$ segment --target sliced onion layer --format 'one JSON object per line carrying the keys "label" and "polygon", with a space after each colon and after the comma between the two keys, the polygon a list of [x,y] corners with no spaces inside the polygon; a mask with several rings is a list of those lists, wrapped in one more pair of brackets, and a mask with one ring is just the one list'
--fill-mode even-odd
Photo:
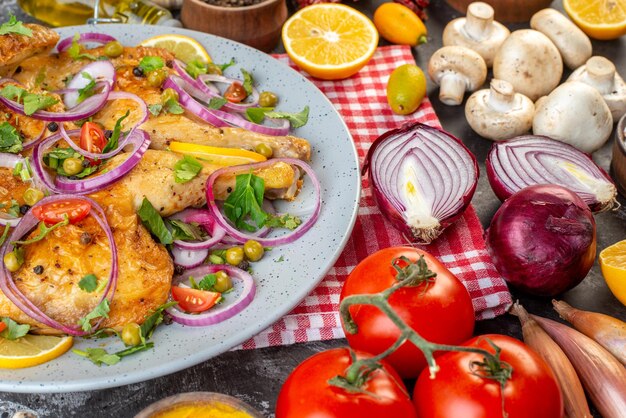
{"label": "sliced onion layer", "polygon": [[495,194],[502,202],[518,191],[531,185],[552,184],[563,186],[574,192],[589,206],[592,211],[601,212],[612,209],[617,203],[616,197],[617,190],[609,175],[593,161],[590,156],[567,144],[544,136],[524,135],[507,141],[495,142],[490,151],[486,163],[488,180]]}
{"label": "sliced onion layer", "polygon": [[245,271],[233,266],[227,265],[221,265],[207,264],[193,269],[187,270],[184,274],[173,279],[173,286],[188,281],[190,277],[201,278],[205,275],[217,272],[223,270],[230,276],[233,281],[242,283],[241,288],[236,291],[237,295],[236,297],[231,293],[225,296],[225,301],[200,314],[191,314],[183,312],[175,306],[171,307],[166,310],[174,321],[184,325],[193,326],[206,326],[216,324],[232,317],[240,312],[250,304],[254,298],[256,291],[256,286],[251,275]]}
{"label": "sliced onion layer", "polygon": [[[80,34],[77,40],[78,44],[94,43],[101,44],[105,44],[109,42],[116,41],[116,38],[106,34],[100,33],[90,32],[92,33],[84,33]],[[60,41],[57,46],[57,51],[62,52],[66,51],[71,45],[73,41],[74,37],[70,36]]]}
{"label": "sliced onion layer", "polygon": [[[288,158],[276,158],[266,161],[252,164],[222,168],[212,173],[206,182],[207,205],[214,217],[217,224],[224,229],[229,236],[238,243],[244,243],[249,240],[255,240],[264,246],[271,247],[290,243],[298,239],[312,227],[318,219],[321,209],[321,186],[312,168],[307,164],[300,160]],[[294,165],[304,170],[306,174],[310,176],[315,192],[315,205],[311,216],[296,229],[282,236],[270,238],[265,238],[242,232],[233,227],[227,219],[222,214],[215,200],[213,186],[218,177],[225,174],[240,173],[245,173],[273,165],[278,162],[283,162],[287,164]]]}
{"label": "sliced onion layer", "polygon": [[[93,80],[97,82],[107,81],[113,86],[116,79],[116,74],[114,66],[112,65],[110,61],[97,61],[87,65],[77,72],[67,86],[68,91],[64,95],[63,100],[67,108],[72,108],[78,104],[79,94],[78,90],[84,88]],[[87,78],[82,74],[86,72]]]}
{"label": "sliced onion layer", "polygon": [[[111,302],[115,293],[118,277],[118,255],[112,232],[106,220],[105,214],[101,207],[93,200],[84,196],[62,195],[55,195],[44,198],[33,206],[30,211],[26,213],[20,222],[12,232],[6,243],[0,250],[0,259],[4,259],[5,255],[14,249],[12,242],[20,240],[40,222],[32,213],[34,208],[50,203],[58,202],[70,199],[87,201],[91,206],[90,214],[97,222],[104,232],[109,242],[111,257],[111,269],[106,286],[98,303],[102,302],[106,298]],[[31,318],[50,327],[61,331],[69,335],[80,336],[88,334],[79,327],[63,324],[50,317],[23,294],[12,278],[12,274],[3,262],[0,271],[0,288],[5,296],[27,315]],[[101,319],[91,330],[96,330],[102,321]]]}
{"label": "sliced onion layer", "polygon": [[174,259],[174,264],[187,268],[192,268],[196,267],[200,265],[204,262],[207,257],[209,253],[209,249],[196,249],[192,250],[180,248],[178,246],[174,246],[171,250],[172,255]]}
{"label": "sliced onion layer", "polygon": [[[188,83],[180,77],[171,74],[164,83],[163,88],[172,88],[179,94],[179,102],[183,108],[210,124],[216,127],[225,127],[229,125],[213,113],[212,109],[208,109],[195,99],[188,91],[198,90],[195,86]],[[197,92],[196,95],[200,95]]]}
{"label": "sliced onion layer", "polygon": [[391,223],[408,237],[412,237],[420,243],[429,243],[438,237],[444,229],[455,221],[463,212],[469,204],[476,188],[479,173],[476,159],[466,147],[456,138],[447,132],[419,123],[411,123],[401,128],[392,130],[379,137],[370,147],[363,169],[363,174],[369,171],[370,180],[378,206],[383,214]]}

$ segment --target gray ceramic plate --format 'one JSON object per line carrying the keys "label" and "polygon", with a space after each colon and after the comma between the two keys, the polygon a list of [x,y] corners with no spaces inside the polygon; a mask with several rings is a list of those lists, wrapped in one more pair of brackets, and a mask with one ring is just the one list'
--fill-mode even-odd
{"label": "gray ceramic plate", "polygon": [[[155,348],[126,358],[116,365],[99,367],[70,352],[58,359],[37,367],[25,369],[0,371],[0,391],[21,392],[56,392],[94,390],[140,382],[180,370],[207,360],[243,342],[266,328],[288,312],[313,289],[335,262],[346,243],[355,221],[360,191],[360,178],[356,150],[346,126],[333,106],[315,86],[292,69],[267,55],[243,45],[222,38],[187,30],[154,26],[101,25],[96,28],[85,26],[59,29],[62,38],[80,32],[96,31],[113,35],[125,45],[134,45],[146,38],[165,33],[179,33],[193,37],[205,46],[216,63],[227,62],[234,56],[237,66],[228,70],[234,75],[239,73],[239,65],[251,72],[260,87],[276,92],[281,99],[279,108],[288,111],[299,111],[307,104],[310,108],[309,123],[294,133],[310,140],[312,147],[312,164],[322,184],[322,213],[316,225],[295,243],[274,249],[260,262],[254,265],[254,274],[257,284],[257,293],[253,302],[244,311],[232,318],[215,326],[200,328],[185,327],[175,324],[159,328],[154,337]],[[304,213],[313,206],[312,187],[307,179],[301,194],[289,211]],[[78,340],[74,347],[101,346],[115,350],[120,349],[119,340],[111,338],[98,341]]]}

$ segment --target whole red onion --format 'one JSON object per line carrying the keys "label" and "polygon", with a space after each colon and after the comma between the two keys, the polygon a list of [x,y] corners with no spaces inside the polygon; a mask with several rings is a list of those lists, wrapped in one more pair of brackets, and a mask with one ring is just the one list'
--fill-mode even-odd
{"label": "whole red onion", "polygon": [[589,207],[573,192],[561,186],[553,185],[537,185],[524,188],[507,199],[494,216],[487,232],[487,248],[499,273],[512,285],[531,294],[545,296],[553,296],[575,287],[584,279],[594,262],[596,250],[596,235],[595,222]]}

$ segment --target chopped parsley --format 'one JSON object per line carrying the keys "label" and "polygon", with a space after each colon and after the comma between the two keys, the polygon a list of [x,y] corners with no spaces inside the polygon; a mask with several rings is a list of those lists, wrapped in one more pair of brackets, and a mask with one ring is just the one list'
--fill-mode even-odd
{"label": "chopped parsley", "polygon": [[152,115],[157,116],[162,112],[174,114],[180,114],[184,113],[184,110],[177,100],[172,98],[166,101],[164,105],[159,103],[155,104],[148,105],[148,109]]}
{"label": "chopped parsley", "polygon": [[153,71],[163,68],[165,64],[164,60],[160,57],[154,56],[145,56],[140,60],[138,67],[146,74]]}
{"label": "chopped parsley", "polygon": [[109,302],[107,299],[103,299],[93,310],[79,320],[78,323],[85,332],[88,332],[92,330],[91,320],[95,319],[104,318],[108,318],[108,314],[110,310]]}
{"label": "chopped parsley", "polygon": [[158,103],[154,104],[149,104],[148,107],[149,110],[152,115],[157,116],[160,114],[163,108],[163,105]]}
{"label": "chopped parsley", "polygon": [[224,70],[235,64],[234,58],[231,58],[230,62],[223,64],[210,63],[206,64],[198,60],[195,60],[187,64],[185,70],[192,78],[196,79],[200,75],[209,73],[222,74]]}
{"label": "chopped parsley", "polygon": [[112,134],[102,151],[102,154],[115,150],[119,144],[119,138],[121,134],[121,125],[124,119],[126,119],[130,113],[129,109],[125,114],[117,120]]}
{"label": "chopped parsley", "polygon": [[11,203],[7,211],[8,214],[14,217],[19,217],[20,215],[20,206],[17,200],[13,199],[11,199]]}
{"label": "chopped parsley", "polygon": [[221,97],[212,97],[207,105],[208,108],[219,110],[220,109],[228,102],[225,98]]}
{"label": "chopped parsley", "polygon": [[38,230],[39,234],[29,240],[17,241],[12,242],[13,245],[27,245],[43,240],[50,232],[61,227],[69,224],[69,219],[67,214],[63,214],[63,220],[49,227],[42,220],[39,224]]}
{"label": "chopped parsley", "polygon": [[91,164],[84,166],[81,172],[70,176],[63,168],[63,160],[70,158],[75,158],[84,162],[85,158],[80,154],[70,147],[64,148],[56,148],[45,154],[42,159],[45,165],[56,171],[57,174],[62,176],[80,179],[91,175],[99,169],[99,165],[91,165]]}
{"label": "chopped parsley", "polygon": [[302,222],[301,218],[288,214],[282,215],[269,215],[265,223],[265,226],[273,228],[285,228],[291,230],[296,229]]}
{"label": "chopped parsley", "polygon": [[74,60],[82,59],[83,58],[91,60],[97,60],[98,58],[91,54],[81,52],[81,46],[79,42],[80,36],[77,32],[73,37],[71,46],[67,50],[68,55]]}
{"label": "chopped parsley", "polygon": [[78,95],[77,103],[81,103],[87,98],[92,96],[95,94],[96,82],[94,78],[90,74],[86,72],[81,72],[81,76],[90,82],[82,88],[78,89]]}
{"label": "chopped parsley", "polygon": [[249,72],[242,68],[241,67],[241,72],[243,76],[244,80],[242,84],[242,86],[248,95],[251,95],[253,91],[253,87],[254,81],[252,76]]}
{"label": "chopped parsley", "polygon": [[172,233],[167,228],[164,221],[157,210],[153,206],[145,196],[137,213],[143,223],[150,232],[158,238],[161,243],[165,245],[172,244],[173,240]]}
{"label": "chopped parsley", "polygon": [[6,317],[2,317],[1,321],[7,326],[0,334],[1,337],[10,340],[14,340],[22,337],[26,335],[30,329],[30,325],[24,324],[19,324],[10,318]]}
{"label": "chopped parsley", "polygon": [[98,283],[97,276],[94,274],[87,274],[79,281],[78,285],[80,289],[86,292],[90,293],[95,291],[98,287]]}
{"label": "chopped parsley", "polygon": [[101,348],[87,348],[84,350],[73,349],[72,351],[76,354],[86,358],[90,360],[95,364],[99,366],[103,364],[109,365],[114,365],[118,363],[121,359],[121,357],[115,354],[109,354],[105,349]]}
{"label": "chopped parsley", "polygon": [[204,231],[198,224],[192,223],[186,223],[179,220],[171,219],[166,221],[168,226],[169,226],[174,240],[193,241],[199,241],[204,239],[207,235]]}
{"label": "chopped parsley", "polygon": [[51,96],[44,94],[38,94],[32,93],[20,87],[13,85],[7,85],[0,90],[0,95],[10,100],[14,100],[19,104],[21,100],[24,107],[24,112],[28,117],[39,110],[46,109],[59,102],[57,99]]}
{"label": "chopped parsley", "polygon": [[22,140],[16,129],[12,125],[5,121],[0,126],[0,152],[9,153],[18,153],[23,149]]}
{"label": "chopped parsley", "polygon": [[0,237],[0,247],[3,245],[7,238],[9,233],[10,227],[7,225],[6,225],[2,234]]}
{"label": "chopped parsley", "polygon": [[305,106],[303,110],[299,113],[279,112],[275,111],[271,108],[248,108],[246,111],[246,118],[255,123],[261,123],[265,117],[279,119],[287,119],[293,128],[298,128],[304,126],[308,122],[309,112],[309,107]]}
{"label": "chopped parsley", "polygon": [[3,23],[0,27],[0,35],[11,34],[16,34],[23,35],[28,37],[32,37],[32,30],[25,26],[24,26],[22,22],[17,20],[15,16],[11,14],[8,22]]}
{"label": "chopped parsley", "polygon": [[277,263],[283,262],[285,260],[283,255],[282,254],[279,258],[274,260]]}
{"label": "chopped parsley", "polygon": [[184,155],[183,158],[176,162],[174,166],[174,174],[176,183],[185,183],[190,181],[198,175],[201,171],[203,166],[197,159],[192,156]]}

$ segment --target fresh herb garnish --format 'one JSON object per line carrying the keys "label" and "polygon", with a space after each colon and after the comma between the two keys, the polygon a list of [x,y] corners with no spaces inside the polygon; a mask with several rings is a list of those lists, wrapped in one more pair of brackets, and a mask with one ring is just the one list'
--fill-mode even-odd
{"label": "fresh herb garnish", "polygon": [[81,278],[81,279],[78,284],[79,288],[84,291],[89,293],[93,292],[97,289],[98,285],[97,275],[93,274],[88,274]]}
{"label": "fresh herb garnish", "polygon": [[121,132],[121,125],[124,119],[126,119],[129,115],[131,111],[127,110],[126,114],[121,117],[117,120],[112,134],[102,151],[102,154],[109,152],[117,148],[119,143],[119,139]]}
{"label": "fresh herb garnish", "polygon": [[177,302],[173,301],[164,304],[155,309],[150,315],[146,317],[144,321],[140,326],[140,336],[143,344],[150,339],[157,326],[163,322],[163,312],[168,308],[173,306],[177,304]]}
{"label": "fresh herb garnish", "polygon": [[274,215],[269,215],[264,225],[271,228],[285,228],[291,230],[296,229],[302,222],[301,218],[288,214],[278,216]]}
{"label": "fresh herb garnish", "polygon": [[142,70],[144,74],[146,74],[152,71],[157,70],[165,66],[165,62],[161,57],[153,56],[145,56],[140,60],[138,67]]}
{"label": "fresh herb garnish", "polygon": [[209,102],[207,106],[208,108],[213,109],[219,110],[220,109],[228,102],[225,98],[221,97],[212,97]]}
{"label": "fresh herb garnish", "polygon": [[161,113],[163,107],[162,104],[156,103],[158,104],[149,104],[148,107],[149,110],[152,115],[157,116]]}
{"label": "fresh herb garnish", "polygon": [[246,109],[246,118],[254,123],[261,124],[265,118],[265,114],[273,110],[273,108],[269,107],[251,107]]}
{"label": "fresh herb garnish", "polygon": [[282,254],[279,258],[274,260],[277,263],[282,262],[284,261],[284,257]]}
{"label": "fresh herb garnish", "polygon": [[213,274],[208,274],[204,276],[202,280],[198,283],[198,289],[207,291],[211,291],[215,285],[217,281],[217,275],[212,273]]}
{"label": "fresh herb garnish", "polygon": [[8,225],[4,227],[4,230],[1,236],[0,237],[0,247],[3,245],[7,238],[9,234],[10,227]]}
{"label": "fresh herb garnish", "polygon": [[11,199],[11,203],[7,211],[8,214],[14,217],[19,217],[20,215],[20,206],[18,201],[14,199]]}
{"label": "fresh herb garnish", "polygon": [[45,81],[46,77],[46,67],[42,67],[38,72],[38,73],[35,79],[35,86],[40,86]]}
{"label": "fresh herb garnish", "polygon": [[160,104],[151,104],[147,106],[151,114],[158,116],[162,112],[174,114],[180,114],[184,113],[184,109],[180,105],[177,100],[172,98],[166,101],[164,105],[159,103]]}
{"label": "fresh herb garnish", "polygon": [[201,163],[192,156],[184,155],[183,158],[177,161],[174,166],[174,174],[176,183],[185,183],[190,181],[198,175],[201,171],[203,167]]}
{"label": "fresh herb garnish", "polygon": [[225,214],[235,225],[239,229],[244,229],[249,232],[253,232],[257,229],[245,221],[249,217],[256,223],[257,227],[263,226],[268,216],[261,206],[263,201],[264,191],[264,179],[249,173],[236,176],[236,183],[234,191],[228,197],[224,203],[224,208]]}
{"label": "fresh herb garnish", "polygon": [[29,245],[36,242],[43,240],[49,233],[58,228],[69,224],[69,219],[67,214],[63,214],[63,220],[49,227],[43,221],[39,223],[38,231],[38,235],[28,240],[16,241],[12,242],[13,245]]}
{"label": "fresh herb garnish", "polygon": [[246,118],[255,123],[261,123],[265,117],[280,119],[288,119],[294,129],[304,126],[308,122],[309,112],[309,107],[307,105],[302,111],[298,113],[278,112],[273,110],[273,108],[265,108],[261,107],[255,108],[250,108],[246,109]]}
{"label": "fresh herb garnish", "polygon": [[[44,155],[42,159],[45,165],[54,170],[55,170],[58,175],[69,177],[70,176],[63,168],[63,160],[70,158],[77,158],[84,162],[84,157],[68,146],[67,148],[56,148]],[[99,165],[89,165],[82,168],[82,171],[71,176],[73,178],[84,178],[99,170]]]}
{"label": "fresh herb garnish", "polygon": [[94,78],[90,74],[86,72],[81,72],[81,76],[90,82],[82,88],[78,89],[78,95],[77,103],[81,103],[87,98],[93,96],[95,93],[96,82]]}
{"label": "fresh herb garnish", "polygon": [[162,244],[167,245],[173,242],[172,234],[167,228],[162,218],[157,210],[153,206],[148,199],[144,197],[142,204],[138,211],[137,210],[138,215],[144,224],[152,234],[156,236]]}
{"label": "fresh herb garnish", "polygon": [[23,148],[22,144],[22,140],[16,129],[12,125],[7,122],[3,122],[0,126],[0,152],[7,153],[16,153],[20,152]]}
{"label": "fresh herb garnish", "polygon": [[228,63],[220,64],[213,64],[218,68],[219,68],[222,72],[235,64],[235,60],[234,57],[231,57],[231,59]]}
{"label": "fresh herb garnish", "polygon": [[167,221],[167,222],[170,227],[172,236],[174,240],[195,241],[199,241],[204,239],[207,235],[204,231],[198,224],[190,223],[186,223],[179,220],[172,219]]}
{"label": "fresh herb garnish", "polygon": [[93,310],[79,320],[78,323],[81,327],[83,331],[88,332],[92,330],[91,320],[99,318],[108,318],[108,314],[110,310],[109,302],[108,299],[103,299]]}
{"label": "fresh herb garnish", "polygon": [[28,117],[39,110],[46,109],[55,104],[59,101],[53,97],[48,95],[31,93],[24,89],[14,85],[7,85],[0,90],[0,95],[10,100],[14,100],[18,103],[22,101],[24,108],[24,112]]}
{"label": "fresh herb garnish", "polygon": [[24,324],[19,324],[10,318],[6,317],[2,317],[1,321],[6,325],[6,329],[3,330],[0,334],[1,337],[10,340],[14,340],[22,337],[26,335],[30,329],[30,325]]}
{"label": "fresh herb garnish", "polygon": [[78,60],[79,59],[84,58],[92,60],[97,60],[98,58],[91,54],[85,53],[81,53],[81,46],[79,43],[80,36],[77,32],[73,37],[71,46],[67,50],[68,55],[74,60]]}
{"label": "fresh herb garnish", "polygon": [[243,76],[244,80],[242,84],[242,86],[248,95],[251,95],[253,91],[253,87],[254,81],[252,76],[249,72],[242,68],[241,67],[241,72]]}
{"label": "fresh herb garnish", "polygon": [[99,366],[103,364],[109,365],[114,365],[118,363],[121,359],[121,357],[115,354],[109,354],[105,349],[101,348],[87,348],[84,350],[73,349],[72,351],[76,354],[86,358],[90,360],[95,364]]}
{"label": "fresh herb garnish", "polygon": [[187,64],[185,71],[194,79],[196,79],[199,75],[208,73],[207,72],[207,65],[204,63],[198,60],[194,60]]}
{"label": "fresh herb garnish", "polygon": [[10,33],[22,35],[29,37],[32,37],[32,30],[25,26],[24,26],[22,22],[17,20],[15,16],[11,14],[8,22],[3,23],[0,27],[0,35],[10,34]]}

